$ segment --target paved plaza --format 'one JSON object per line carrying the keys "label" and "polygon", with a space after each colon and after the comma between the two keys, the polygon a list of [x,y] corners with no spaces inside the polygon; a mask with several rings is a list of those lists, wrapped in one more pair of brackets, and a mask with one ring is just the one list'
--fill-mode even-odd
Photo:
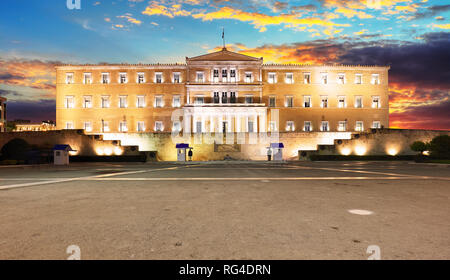
{"label": "paved plaza", "polygon": [[83,259],[368,259],[367,248],[372,245],[379,246],[382,259],[450,259],[450,167],[446,165],[417,164],[410,162],[294,162],[290,163],[240,162],[218,162],[214,163],[196,163],[184,165],[173,163],[76,163],[68,167],[38,166],[0,167],[0,259],[67,259],[66,247],[74,244],[80,248]]}

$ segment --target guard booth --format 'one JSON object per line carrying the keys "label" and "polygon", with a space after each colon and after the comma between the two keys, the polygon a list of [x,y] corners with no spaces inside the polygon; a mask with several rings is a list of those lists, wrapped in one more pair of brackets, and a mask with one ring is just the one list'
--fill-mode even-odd
{"label": "guard booth", "polygon": [[73,151],[76,152],[69,146],[71,145],[55,145],[53,149],[54,153],[54,165],[69,165],[69,152]]}
{"label": "guard booth", "polygon": [[189,149],[189,144],[181,143],[177,144],[176,143],[177,155],[177,161],[182,162],[186,162],[186,158],[187,154],[186,150]]}
{"label": "guard booth", "polygon": [[271,143],[271,148],[273,152],[273,160],[276,161],[282,161],[283,159],[283,154],[284,144],[282,143]]}

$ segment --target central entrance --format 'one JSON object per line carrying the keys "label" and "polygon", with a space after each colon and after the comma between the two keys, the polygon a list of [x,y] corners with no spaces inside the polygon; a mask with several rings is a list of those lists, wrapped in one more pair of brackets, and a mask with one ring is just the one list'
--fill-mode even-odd
{"label": "central entrance", "polygon": [[227,131],[228,126],[228,122],[224,121],[222,124],[222,131],[224,134],[227,133],[228,129]]}

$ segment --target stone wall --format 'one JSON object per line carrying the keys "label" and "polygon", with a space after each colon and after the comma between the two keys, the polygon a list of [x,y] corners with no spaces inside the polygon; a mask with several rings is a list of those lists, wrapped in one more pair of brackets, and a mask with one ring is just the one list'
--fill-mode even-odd
{"label": "stone wall", "polygon": [[[29,145],[47,149],[52,149],[57,144],[68,144],[77,152],[73,154],[89,156],[96,155],[100,151],[111,150],[113,154],[115,150],[120,149],[120,142],[114,141],[104,141],[101,136],[87,135],[83,133],[83,130],[61,130],[57,131],[17,132],[0,133],[0,149],[10,141],[17,138],[25,140]],[[126,152],[126,150],[122,150],[122,152]]]}
{"label": "stone wall", "polygon": [[371,133],[360,133],[358,139],[354,138],[349,140],[336,141],[336,154],[353,154],[376,155],[413,155],[418,153],[411,150],[410,146],[413,142],[418,141],[429,142],[435,137],[441,135],[450,135],[450,131],[415,130],[391,129],[383,129],[377,130]]}
{"label": "stone wall", "polygon": [[73,148],[78,151],[77,155],[88,156],[113,154],[118,151],[126,155],[131,155],[140,152],[156,152],[158,161],[175,161],[177,152],[175,147],[176,143],[189,143],[194,149],[194,160],[198,161],[217,160],[222,160],[226,157],[238,160],[265,160],[267,156],[267,147],[272,143],[284,143],[283,156],[284,160],[299,160],[299,152],[306,151],[310,152],[315,151],[320,154],[339,154],[346,155],[350,154],[363,155],[407,155],[416,154],[408,147],[415,141],[429,141],[436,136],[444,134],[450,135],[450,131],[407,130],[381,129],[368,133],[362,133],[356,134],[348,132],[339,133],[333,132],[291,133],[282,133],[265,135],[240,133],[236,134],[204,134],[185,137],[180,136],[174,137],[169,133],[110,133],[102,135],[85,135],[82,130],[70,130],[39,132],[22,132],[0,133],[0,148],[12,139],[20,138],[26,141],[31,145],[35,145],[44,148],[51,148],[56,144],[69,144]]}

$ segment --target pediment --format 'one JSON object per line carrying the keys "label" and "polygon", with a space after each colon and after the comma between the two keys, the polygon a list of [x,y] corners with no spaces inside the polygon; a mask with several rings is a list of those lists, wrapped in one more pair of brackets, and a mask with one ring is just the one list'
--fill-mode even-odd
{"label": "pediment", "polygon": [[229,51],[225,48],[220,51],[207,54],[198,56],[197,57],[187,58],[187,60],[192,61],[258,61],[261,59],[241,54],[234,52]]}

